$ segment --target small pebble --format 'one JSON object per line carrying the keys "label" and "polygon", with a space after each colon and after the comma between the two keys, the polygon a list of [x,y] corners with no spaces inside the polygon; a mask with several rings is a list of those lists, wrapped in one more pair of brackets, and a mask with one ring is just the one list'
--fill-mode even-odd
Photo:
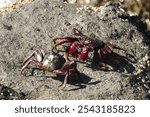
{"label": "small pebble", "polygon": [[143,78],[142,80],[143,84],[145,81]]}

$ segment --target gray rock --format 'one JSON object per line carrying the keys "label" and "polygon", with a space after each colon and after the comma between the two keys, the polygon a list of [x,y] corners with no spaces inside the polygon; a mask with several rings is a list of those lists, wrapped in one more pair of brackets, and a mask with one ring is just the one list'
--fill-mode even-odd
{"label": "gray rock", "polygon": [[[142,88],[143,84],[137,85],[141,87],[138,91],[131,81],[133,75],[140,69],[139,75],[144,68],[145,70],[147,60],[140,63],[148,52],[149,50],[148,40],[145,26],[143,24],[137,17],[129,17],[120,7],[119,3],[112,4],[110,3],[106,5],[98,11],[96,13],[89,8],[88,10],[84,9],[80,11],[79,10],[78,6],[65,3],[55,2],[47,0],[35,0],[33,2],[11,12],[1,13],[0,16],[0,59],[0,83],[5,85],[11,88],[17,92],[23,92],[27,99],[146,99],[147,92]],[[76,28],[82,31],[83,34],[90,35],[95,35],[95,38],[102,40],[106,42],[108,41],[118,45],[123,48],[124,48],[137,59],[136,63],[132,56],[127,57],[124,52],[117,50],[113,50],[116,54],[105,61],[110,65],[111,69],[107,71],[99,68],[95,65],[90,67],[84,64],[78,63],[78,68],[81,74],[81,79],[70,79],[68,83],[65,91],[59,91],[58,87],[63,80],[63,76],[57,77],[53,76],[50,74],[43,74],[38,71],[36,71],[38,74],[34,76],[24,76],[20,74],[20,70],[21,66],[20,62],[26,57],[32,53],[36,49],[42,48],[46,51],[51,51],[52,42],[51,42],[52,38],[58,37],[62,37],[70,35],[72,28]],[[118,62],[116,56],[122,59],[121,63]],[[144,65],[141,69],[140,65]]]}
{"label": "gray rock", "polygon": [[14,90],[1,84],[0,85],[0,100],[17,100],[24,99],[25,98],[25,94],[22,92],[17,92]]}

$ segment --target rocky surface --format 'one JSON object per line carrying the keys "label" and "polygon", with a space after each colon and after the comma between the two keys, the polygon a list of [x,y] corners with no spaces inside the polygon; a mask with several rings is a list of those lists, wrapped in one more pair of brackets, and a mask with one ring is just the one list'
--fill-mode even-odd
{"label": "rocky surface", "polygon": [[[131,17],[122,10],[119,3],[107,4],[99,10],[94,11],[90,8],[82,9],[75,5],[71,5],[66,3],[49,0],[35,0],[35,1],[11,12],[1,13],[0,16],[0,61],[0,82],[4,87],[8,87],[17,93],[10,94],[18,96],[14,99],[149,99],[150,95],[149,86],[150,88],[149,65],[149,40],[148,35],[150,34],[146,30],[145,25],[136,17]],[[87,35],[95,35],[95,38],[100,40],[112,42],[127,50],[132,56],[126,56],[124,52],[117,50],[113,51],[116,53],[111,56],[106,61],[110,68],[109,70],[104,70],[95,65],[90,66],[85,64],[78,63],[78,68],[81,75],[81,79],[76,79],[70,78],[65,91],[58,90],[58,86],[62,83],[64,76],[56,77],[49,74],[43,74],[39,71],[36,71],[38,75],[32,76],[24,76],[20,74],[21,62],[24,58],[31,54],[36,49],[42,48],[46,51],[50,51],[52,46],[51,39],[57,37],[69,36],[72,28],[77,28]],[[6,98],[5,95],[0,97],[2,99],[13,99],[11,98]],[[0,93],[3,95],[4,90],[0,89]]]}
{"label": "rocky surface", "polygon": [[23,92],[19,92],[19,93],[12,89],[8,87],[1,84],[0,85],[0,99],[3,100],[1,99],[10,100],[20,100],[25,98],[25,94]]}

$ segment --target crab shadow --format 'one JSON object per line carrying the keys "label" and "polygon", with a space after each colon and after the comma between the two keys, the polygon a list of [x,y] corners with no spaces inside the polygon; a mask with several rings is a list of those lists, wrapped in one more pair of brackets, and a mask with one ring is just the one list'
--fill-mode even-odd
{"label": "crab shadow", "polygon": [[94,56],[91,63],[92,63],[90,67],[94,70],[98,70],[109,71],[119,72],[121,73],[125,72],[129,73],[133,73],[134,69],[135,71],[135,66],[134,68],[133,63],[136,63],[136,59],[133,55],[123,56],[118,54],[114,52],[107,56],[104,60],[104,62],[107,66],[107,68],[104,68],[106,69],[100,67],[99,64],[98,53],[94,52]]}
{"label": "crab shadow", "polygon": [[[98,81],[90,82],[92,78],[91,78],[83,73],[79,73],[79,77],[77,78],[76,79],[75,75],[70,75],[68,78],[67,84],[73,85],[76,87],[68,90],[66,88],[63,90],[72,91],[73,91],[86,88],[88,84],[89,85],[95,85],[101,82],[102,81]],[[59,75],[56,76],[44,76],[47,78],[51,78],[55,80],[61,81],[63,85],[64,79],[65,76]]]}
{"label": "crab shadow", "polygon": [[[91,80],[92,78],[88,76],[83,73],[80,73],[79,71],[79,77],[76,77],[75,74],[73,74],[69,75],[67,80],[67,84],[73,85],[74,86],[78,88],[74,88],[66,91],[73,91],[86,88],[88,84],[89,85],[95,85],[101,82],[101,81],[98,80],[98,81],[91,82]],[[33,76],[34,73],[38,73],[36,75],[36,77],[43,77],[47,79],[49,79],[49,78],[54,80],[58,80],[59,81],[63,83],[60,85],[61,86],[63,84],[65,76],[66,75],[53,74],[46,72],[43,71],[43,70],[36,68],[32,68],[29,70],[29,74],[28,72],[26,76],[27,77]]]}

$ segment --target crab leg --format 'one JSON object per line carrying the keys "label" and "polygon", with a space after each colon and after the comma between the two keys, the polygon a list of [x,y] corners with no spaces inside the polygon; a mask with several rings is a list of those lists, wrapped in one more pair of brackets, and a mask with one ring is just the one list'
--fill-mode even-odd
{"label": "crab leg", "polygon": [[76,60],[78,56],[78,52],[76,48],[80,45],[76,42],[73,42],[69,47],[69,52]]}
{"label": "crab leg", "polygon": [[77,79],[78,76],[79,78],[79,73],[77,69],[76,70],[76,65],[75,68],[72,69],[68,71],[67,72],[66,76],[65,76],[63,84],[60,88],[60,89],[64,89],[66,86],[68,79],[69,73],[77,72],[75,74]]}
{"label": "crab leg", "polygon": [[62,86],[59,88],[62,89],[66,87],[67,81],[69,75],[69,71],[63,70],[54,70],[53,73],[63,75],[65,75],[64,81]]}
{"label": "crab leg", "polygon": [[102,50],[99,50],[98,52],[98,56],[100,61],[100,65],[105,68],[108,66],[105,64],[102,56],[103,56],[102,54]]}
{"label": "crab leg", "polygon": [[66,37],[62,38],[54,38],[53,40],[54,44],[56,44],[56,40],[62,40],[62,42],[65,41],[69,41],[70,42],[78,40],[77,38],[69,37]]}
{"label": "crab leg", "polygon": [[75,28],[73,28],[72,31],[72,35],[77,37],[81,43],[84,43],[86,40],[93,41],[93,39],[85,35],[84,35],[79,31]]}
{"label": "crab leg", "polygon": [[76,62],[74,61],[68,61],[70,62],[66,62],[60,70],[54,70],[53,73],[60,74],[61,75],[65,75],[64,81],[62,87],[61,85],[60,89],[66,88],[64,87],[66,86],[69,74],[73,73],[77,73],[75,74],[77,78],[79,75],[77,68]]}
{"label": "crab leg", "polygon": [[67,73],[64,79],[63,85],[58,89],[64,89],[66,86],[69,74],[70,73]]}
{"label": "crab leg", "polygon": [[65,53],[64,54],[64,58],[67,60],[65,61],[70,61],[69,56],[69,45],[66,49]]}
{"label": "crab leg", "polygon": [[23,66],[21,69],[21,74],[22,74],[24,70],[28,65],[32,63],[33,64],[37,66],[35,67],[42,68],[42,64],[39,62],[35,60],[31,59],[32,60],[27,61]]}
{"label": "crab leg", "polygon": [[35,51],[31,54],[31,55],[24,60],[23,59],[22,65],[25,65],[27,61],[30,61],[28,60],[32,59],[32,57],[36,56],[37,60],[38,58],[40,62],[41,61],[45,53],[44,54],[44,50],[40,49]]}
{"label": "crab leg", "polygon": [[85,61],[87,59],[88,55],[88,53],[93,49],[89,46],[85,46],[82,51],[80,55],[80,59],[81,61]]}
{"label": "crab leg", "polygon": [[114,44],[112,44],[108,42],[109,43],[106,43],[108,47],[110,47],[116,49],[123,50],[124,52],[128,51]]}
{"label": "crab leg", "polygon": [[62,40],[60,41],[62,42],[56,43],[54,44],[54,48],[55,48],[60,45],[64,43],[74,42],[72,40],[64,39]]}
{"label": "crab leg", "polygon": [[[69,43],[73,42],[77,40],[76,38],[66,37],[64,38],[57,38],[53,39],[54,43],[54,45],[52,49],[52,52],[54,52],[54,49],[57,50],[57,46],[58,46],[65,43]],[[62,39],[60,42],[56,43],[56,40],[60,40],[58,39]]]}

